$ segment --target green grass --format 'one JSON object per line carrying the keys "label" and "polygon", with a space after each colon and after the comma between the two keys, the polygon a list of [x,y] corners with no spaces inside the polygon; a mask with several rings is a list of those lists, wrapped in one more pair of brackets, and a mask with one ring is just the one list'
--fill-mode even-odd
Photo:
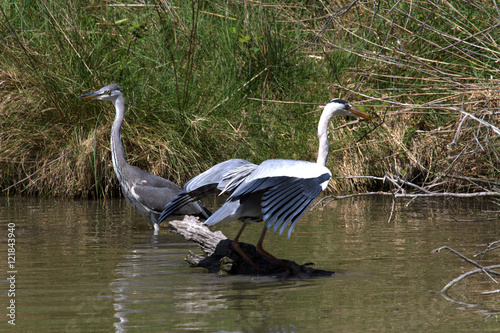
{"label": "green grass", "polygon": [[[24,1],[1,1],[0,94],[0,188],[6,188],[28,176],[32,176],[3,193],[97,197],[118,195],[119,188],[113,172],[109,149],[109,130],[114,117],[114,109],[110,103],[77,100],[76,96],[112,83],[120,83],[128,108],[122,134],[129,162],[151,172],[181,183],[214,164],[232,157],[246,158],[257,163],[270,158],[316,159],[316,123],[320,113],[315,106],[335,97],[348,99],[367,112],[377,112],[385,122],[381,127],[365,123],[337,130],[331,135],[332,151],[329,166],[336,175],[382,175],[393,166],[412,179],[433,179],[447,170],[455,175],[498,179],[498,138],[474,121],[466,122],[456,145],[450,146],[461,116],[453,107],[462,109],[479,117],[498,112],[498,64],[500,59],[497,9],[489,1],[477,6],[470,3],[384,2],[377,6],[357,2],[351,7],[340,8],[341,2],[288,1],[272,0],[260,2],[151,1],[141,6],[127,6],[138,2],[66,1]],[[364,180],[334,180],[331,190],[354,191],[382,185]],[[452,178],[443,187],[475,191],[479,188]],[[470,166],[478,160],[483,164],[472,172]],[[488,118],[494,126],[499,126],[498,116]],[[334,127],[344,124],[346,119],[334,119]],[[452,165],[452,157],[462,152],[463,156]]]}

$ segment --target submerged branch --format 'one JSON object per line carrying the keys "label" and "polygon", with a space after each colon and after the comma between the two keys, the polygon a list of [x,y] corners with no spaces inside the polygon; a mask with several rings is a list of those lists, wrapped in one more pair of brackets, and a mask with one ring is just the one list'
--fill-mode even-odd
{"label": "submerged branch", "polygon": [[498,285],[498,281],[491,276],[494,275],[500,275],[500,273],[492,269],[500,268],[500,265],[483,266],[473,260],[468,258],[459,252],[447,246],[443,246],[439,248],[432,251],[432,253],[438,253],[442,250],[445,249],[453,253],[468,263],[478,268],[467,272],[461,275],[448,283],[441,291],[442,293],[446,293],[449,289],[462,280],[469,276],[474,274],[483,272],[494,282]]}
{"label": "submerged branch", "polygon": [[[476,269],[465,273],[461,275],[455,279],[449,282],[441,291],[442,293],[446,293],[449,289],[462,280],[471,275],[483,272],[485,272],[485,270],[489,271],[493,269],[500,268],[500,265],[493,265],[491,266],[487,266],[482,269]],[[500,275],[500,272],[495,274]],[[488,273],[487,275],[491,278],[491,277]],[[498,283],[497,281],[493,279],[496,283]],[[486,292],[482,294],[486,294],[489,292]]]}

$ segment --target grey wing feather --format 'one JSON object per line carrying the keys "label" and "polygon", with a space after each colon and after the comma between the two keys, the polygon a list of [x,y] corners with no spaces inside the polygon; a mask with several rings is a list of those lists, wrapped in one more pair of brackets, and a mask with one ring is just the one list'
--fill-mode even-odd
{"label": "grey wing feather", "polygon": [[322,191],[321,183],[331,178],[329,174],[325,174],[317,178],[291,179],[283,182],[277,186],[269,189],[263,194],[262,201],[262,213],[269,229],[274,224],[274,229],[275,233],[280,227],[280,234],[284,231],[287,226],[291,223],[288,233],[289,238],[296,223],[302,216],[312,203]]}
{"label": "grey wing feather", "polygon": [[167,202],[177,195],[182,190],[178,191],[171,188],[161,187],[155,187],[146,185],[136,184],[131,188],[137,199],[140,203],[151,210],[151,211],[160,212],[165,204]]}
{"label": "grey wing feather", "polygon": [[249,162],[248,163],[240,166],[226,173],[222,178],[217,187],[221,192],[221,194],[228,192],[228,193],[232,193],[258,166],[254,164]]}
{"label": "grey wing feather", "polygon": [[240,205],[239,199],[234,201],[227,201],[204,222],[205,225],[213,225],[219,222],[226,220],[228,217],[233,215],[239,207]]}
{"label": "grey wing feather", "polygon": [[176,196],[166,205],[161,213],[158,220],[158,224],[162,222],[167,218],[172,215],[173,215],[180,209],[191,203],[196,202],[195,199],[185,192],[183,191]]}
{"label": "grey wing feather", "polygon": [[243,166],[248,165],[256,165],[248,161],[241,159],[232,159],[227,161],[219,163],[208,170],[193,178],[184,184],[184,190],[188,193],[190,193],[204,187],[208,186],[214,189],[216,189],[219,184],[224,178],[227,174]]}
{"label": "grey wing feather", "polygon": [[[143,185],[134,185],[132,189],[137,195],[137,200],[144,206],[150,209],[152,213],[159,214],[161,213],[166,203],[176,197],[177,191],[171,188],[160,187],[154,187]],[[179,215],[191,215],[198,216],[205,219],[211,214],[207,209],[197,202],[190,202],[175,210],[174,212]],[[178,190],[181,190],[180,186]]]}
{"label": "grey wing feather", "polygon": [[252,171],[251,174],[244,179],[239,187],[235,189],[231,197],[238,197],[242,195],[274,186],[289,178],[298,179],[312,179],[317,178],[326,173],[327,173],[331,176],[330,171],[325,167],[314,163],[303,161],[279,159],[273,160],[266,160]]}
{"label": "grey wing feather", "polygon": [[206,171],[188,181],[184,186],[184,190],[176,196],[164,207],[159,219],[157,223],[160,223],[180,209],[187,205],[195,203],[200,199],[218,191],[230,192],[242,182],[252,170],[258,167],[254,164],[242,159],[232,159],[218,164]]}
{"label": "grey wing feather", "polygon": [[128,175],[128,179],[134,179],[135,181],[131,184],[130,189],[135,197],[142,205],[155,212],[161,212],[163,206],[179,193],[182,191],[182,188],[176,184],[168,180],[149,173],[137,167],[128,165],[126,171]]}
{"label": "grey wing feather", "polygon": [[249,182],[247,177],[244,185],[237,188],[229,198],[232,199],[239,198],[246,195],[271,188],[278,185],[291,179],[290,177],[282,176],[280,177],[266,177],[254,179]]}

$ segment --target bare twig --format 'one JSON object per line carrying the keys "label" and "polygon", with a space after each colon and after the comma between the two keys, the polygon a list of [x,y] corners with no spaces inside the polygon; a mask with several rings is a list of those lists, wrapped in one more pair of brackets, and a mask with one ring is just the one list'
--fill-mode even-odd
{"label": "bare twig", "polygon": [[[367,176],[358,176],[336,177],[339,179],[370,179],[384,182],[388,181],[392,184],[397,187],[396,193],[388,192],[369,192],[362,195],[393,195],[397,198],[410,198],[433,197],[442,197],[465,198],[490,197],[500,197],[500,192],[496,191],[488,191],[468,193],[439,192],[430,192],[422,187],[407,181],[395,178],[392,174],[386,173],[385,177]],[[406,193],[403,188],[404,184],[417,189],[425,193]],[[361,196],[360,194],[347,195],[349,196],[336,197],[340,199],[356,196]]]}
{"label": "bare twig", "polygon": [[488,295],[498,293],[500,293],[500,289],[495,290],[481,293],[484,295]]}
{"label": "bare twig", "polygon": [[500,217],[496,217],[494,218],[490,218],[472,219],[459,219],[453,218],[451,219],[457,222],[473,222],[490,221],[494,221],[500,219]]}
{"label": "bare twig", "polygon": [[478,268],[477,269],[467,272],[458,277],[447,284],[441,291],[444,293],[453,286],[468,276],[478,273],[482,272],[486,274],[492,281],[498,284],[498,281],[493,278],[492,275],[500,275],[500,273],[492,269],[500,268],[500,265],[483,266],[476,262],[468,258],[459,252],[447,246],[443,246],[439,248],[432,251],[432,253],[439,253],[441,250],[445,249],[453,253],[465,261],[474,266]]}
{"label": "bare twig", "polygon": [[335,195],[331,195],[323,197],[320,202],[328,199],[335,200],[340,200],[358,197],[371,196],[393,196],[396,198],[409,198],[413,199],[418,198],[441,197],[460,198],[467,198],[490,197],[500,197],[500,192],[488,192],[466,193],[439,192],[427,194],[425,193],[421,194],[413,193],[403,193],[405,194],[389,192],[378,191],[376,192],[368,192],[337,196]]}
{"label": "bare twig", "polygon": [[474,120],[489,128],[494,131],[497,135],[500,135],[500,129],[483,120],[476,117],[468,113],[463,110],[452,107],[450,109],[457,111],[461,113],[467,117],[469,117]]}
{"label": "bare twig", "polygon": [[[485,272],[485,270],[491,271],[491,269],[493,269],[500,268],[500,265],[494,265],[490,266],[487,266],[482,269],[476,269],[465,273],[448,283],[441,291],[441,292],[446,293],[449,289],[462,280],[471,275],[483,272]],[[495,279],[494,282],[498,283]]]}
{"label": "bare twig", "polygon": [[467,116],[463,116],[456,130],[455,135],[453,140],[450,144],[450,146],[455,145],[458,141],[458,140],[460,133],[461,128],[464,122],[467,118]]}
{"label": "bare twig", "polygon": [[[481,258],[480,260],[489,252],[493,251],[500,248],[500,245],[496,246],[495,245],[500,243],[500,240],[492,242],[488,244],[487,243],[487,247],[485,250],[474,255],[473,257],[481,256]],[[498,219],[500,218],[495,218]]]}

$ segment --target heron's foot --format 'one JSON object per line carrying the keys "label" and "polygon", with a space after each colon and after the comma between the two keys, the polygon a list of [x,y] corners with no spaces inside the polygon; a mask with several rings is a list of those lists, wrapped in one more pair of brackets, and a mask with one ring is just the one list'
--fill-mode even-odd
{"label": "heron's foot", "polygon": [[254,245],[245,243],[238,243],[239,246],[246,256],[250,258],[253,263],[256,264],[257,268],[245,260],[241,254],[237,252],[233,246],[232,240],[228,239],[223,239],[218,243],[214,252],[210,254],[207,253],[203,256],[197,256],[195,257],[191,254],[188,261],[192,267],[202,267],[207,269],[212,273],[236,275],[247,275],[272,276],[285,279],[298,277],[303,278],[322,276],[331,276],[335,272],[315,269],[310,267],[310,263],[302,264],[298,264],[292,261],[285,259],[280,259],[285,265],[290,266],[292,270],[287,269],[265,256],[259,253]]}
{"label": "heron's foot", "polygon": [[275,257],[271,254],[265,250],[261,247],[258,246],[257,248],[257,252],[262,255],[270,259],[279,265],[286,270],[287,270],[292,273],[294,272],[294,269],[290,266],[281,260]]}
{"label": "heron's foot", "polygon": [[263,273],[261,269],[243,252],[240,246],[238,241],[233,240],[232,242],[232,246],[234,250],[240,254],[242,258],[246,261],[256,270],[258,274],[262,274]]}

